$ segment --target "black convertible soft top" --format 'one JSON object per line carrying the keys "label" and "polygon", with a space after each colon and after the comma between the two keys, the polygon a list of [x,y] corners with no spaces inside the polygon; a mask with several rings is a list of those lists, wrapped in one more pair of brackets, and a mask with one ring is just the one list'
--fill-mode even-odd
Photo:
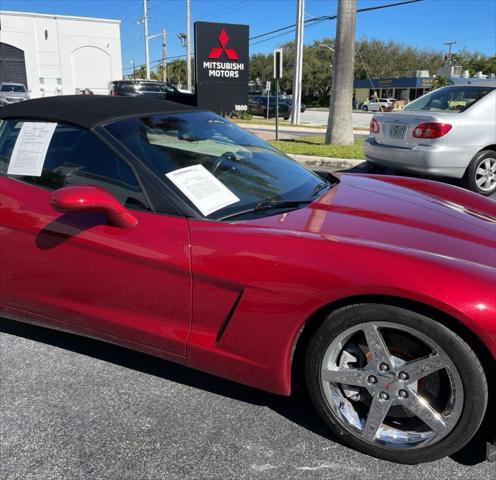
{"label": "black convertible soft top", "polygon": [[141,97],[126,97],[95,95],[73,95],[69,96],[55,96],[23,101],[0,108],[0,118],[4,119],[11,118],[25,118],[72,123],[88,128],[92,128],[115,119],[136,116],[144,116],[163,113],[194,111],[195,107],[176,103],[164,100]]}

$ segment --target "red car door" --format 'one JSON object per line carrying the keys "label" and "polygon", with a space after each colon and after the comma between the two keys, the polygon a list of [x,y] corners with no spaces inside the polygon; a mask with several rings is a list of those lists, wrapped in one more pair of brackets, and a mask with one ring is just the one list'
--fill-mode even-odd
{"label": "red car door", "polygon": [[[41,177],[6,176],[8,163],[22,122],[11,120],[3,123],[0,136],[0,309],[19,318],[37,319],[47,323],[57,322],[95,336],[101,336],[138,347],[145,346],[182,358],[185,354],[186,339],[190,328],[191,292],[187,223],[184,218],[157,214],[150,211],[141,186],[132,169],[124,162],[92,132],[79,127],[58,124],[47,152]],[[101,186],[130,209],[139,222],[136,227],[126,229],[108,225],[104,215],[96,213],[79,213],[63,214],[55,212],[49,204],[50,193],[56,188],[80,184]]]}

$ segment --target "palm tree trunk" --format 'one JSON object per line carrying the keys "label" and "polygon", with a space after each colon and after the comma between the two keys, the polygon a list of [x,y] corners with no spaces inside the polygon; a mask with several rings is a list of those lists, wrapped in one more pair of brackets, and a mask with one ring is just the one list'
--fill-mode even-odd
{"label": "palm tree trunk", "polygon": [[354,143],[352,118],[353,83],[354,71],[355,33],[356,0],[339,0],[337,14],[336,37],[334,61],[332,76],[332,84],[329,115],[326,137],[326,144],[350,145]]}

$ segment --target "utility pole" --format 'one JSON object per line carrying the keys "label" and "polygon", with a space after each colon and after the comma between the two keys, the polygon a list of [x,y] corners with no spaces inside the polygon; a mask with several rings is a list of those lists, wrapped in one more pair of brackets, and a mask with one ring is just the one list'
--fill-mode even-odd
{"label": "utility pole", "polygon": [[148,24],[148,17],[147,0],[143,0],[143,15],[141,19],[143,23],[144,27],[145,52],[146,77],[148,81],[150,78],[150,70],[149,47]]}
{"label": "utility pole", "polygon": [[447,42],[443,45],[449,46],[448,47],[449,50],[447,60],[448,58],[448,63],[451,67],[452,63],[451,53],[452,49],[452,45],[455,45],[456,43],[456,41],[450,41],[452,42]]}
{"label": "utility pole", "polygon": [[191,60],[190,56],[191,52],[191,47],[190,16],[190,0],[186,0],[186,53],[187,75],[187,87],[188,91],[192,91],[192,81]]}
{"label": "utility pole", "polygon": [[296,125],[300,124],[301,106],[302,77],[303,59],[303,45],[304,23],[304,6],[305,0],[296,0],[296,22],[295,45],[295,51],[293,77],[292,96],[291,123]]}
{"label": "utility pole", "polygon": [[333,66],[331,96],[328,123],[325,142],[327,144],[350,145],[354,143],[352,117],[352,110],[354,67],[356,8],[356,0],[338,0],[335,50]]}
{"label": "utility pole", "polygon": [[164,28],[162,31],[162,79],[165,83],[167,80],[167,56],[166,35],[166,31]]}

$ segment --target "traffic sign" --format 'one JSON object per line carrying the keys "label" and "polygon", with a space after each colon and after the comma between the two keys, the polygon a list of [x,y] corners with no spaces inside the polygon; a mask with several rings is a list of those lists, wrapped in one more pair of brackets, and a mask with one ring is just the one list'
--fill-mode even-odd
{"label": "traffic sign", "polygon": [[280,79],[282,78],[283,68],[283,50],[284,49],[280,48],[279,49],[275,49],[273,54],[274,60],[274,79]]}

